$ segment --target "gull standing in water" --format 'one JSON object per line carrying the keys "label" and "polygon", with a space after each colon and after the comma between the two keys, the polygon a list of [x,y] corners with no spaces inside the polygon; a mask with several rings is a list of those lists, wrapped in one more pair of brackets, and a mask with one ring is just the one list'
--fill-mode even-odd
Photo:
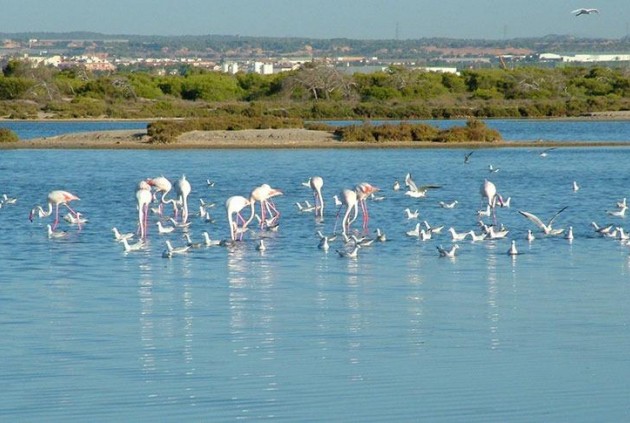
{"label": "gull standing in water", "polygon": [[519,254],[517,249],[516,246],[516,242],[517,241],[513,240],[511,241],[511,245],[507,252],[508,255],[513,256],[517,255]]}
{"label": "gull standing in water", "polygon": [[436,247],[438,251],[440,257],[455,258],[456,251],[460,248],[458,244],[454,244],[449,250],[444,249],[441,245]]}

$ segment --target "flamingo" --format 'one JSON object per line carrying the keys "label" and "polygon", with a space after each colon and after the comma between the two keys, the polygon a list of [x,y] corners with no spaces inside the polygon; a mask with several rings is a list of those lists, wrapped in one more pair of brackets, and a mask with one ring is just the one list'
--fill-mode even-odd
{"label": "flamingo", "polygon": [[139,182],[138,188],[135,195],[136,195],[138,214],[139,233],[141,239],[145,239],[147,235],[148,211],[149,205],[152,200],[151,187],[145,180]]}
{"label": "flamingo", "polygon": [[309,183],[310,187],[313,191],[315,200],[315,217],[318,218],[323,219],[324,207],[324,202],[321,190],[323,186],[323,178],[319,176],[314,176],[310,178]]}
{"label": "flamingo", "polygon": [[[261,212],[261,221],[260,225],[261,229],[267,224],[267,226],[272,226],[277,223],[280,216],[279,212],[270,200],[273,197],[284,194],[279,189],[272,188],[269,184],[264,184],[255,188],[254,188],[250,194],[250,199],[249,199],[251,210],[251,214],[250,218],[247,222],[247,226],[255,216],[255,205],[257,201],[260,202]],[[266,220],[265,215],[267,211],[270,215],[271,221]]]}
{"label": "flamingo", "polygon": [[175,199],[165,200],[166,195],[170,192],[172,188],[172,184],[167,178],[163,176],[153,178],[147,179],[147,183],[151,186],[155,188],[156,193],[162,192],[161,193],[159,209],[159,214],[162,215],[163,207],[164,204],[173,204],[174,212],[177,213],[177,208]]}
{"label": "flamingo", "polygon": [[380,189],[366,182],[362,182],[355,187],[355,191],[357,195],[357,200],[361,207],[363,220],[363,229],[364,233],[368,233],[368,228],[369,216],[367,206],[366,199],[374,193],[379,191]]}
{"label": "flamingo", "polygon": [[48,210],[45,212],[41,206],[37,206],[32,209],[29,215],[29,220],[32,222],[35,212],[38,212],[38,217],[46,217],[51,215],[53,204],[55,205],[55,220],[52,226],[52,230],[56,229],[59,221],[59,206],[64,205],[76,219],[77,213],[70,207],[68,203],[75,200],[79,200],[79,197],[69,192],[61,190],[50,191],[47,197],[48,206]]}
{"label": "flamingo", "polygon": [[[337,218],[335,224],[335,233],[336,229],[337,220],[341,211],[342,207],[346,206],[346,210],[342,219],[342,232],[345,236],[349,232],[350,226],[356,219],[358,214],[357,202],[358,203],[357,195],[356,191],[348,189],[344,189],[339,195],[341,204],[337,214]],[[354,212],[353,217],[350,217],[350,213]]]}
{"label": "flamingo", "polygon": [[191,191],[191,186],[187,179],[186,179],[185,175],[181,175],[183,176],[175,183],[175,188],[178,198],[182,205],[182,223],[187,222],[188,218],[188,209],[187,198]]}
{"label": "flamingo", "polygon": [[487,205],[494,208],[496,202],[497,190],[495,184],[490,181],[485,179],[480,189],[480,193],[482,197],[482,202],[484,198],[487,200]]}
{"label": "flamingo", "polygon": [[[230,232],[231,240],[236,241],[236,236],[240,233],[240,240],[242,240],[242,235],[247,226],[248,222],[244,219],[240,213],[244,208],[250,205],[250,200],[242,196],[232,196],[227,199],[225,205]],[[242,228],[238,228],[239,222],[243,224]],[[236,215],[236,220],[235,222],[232,215]]]}

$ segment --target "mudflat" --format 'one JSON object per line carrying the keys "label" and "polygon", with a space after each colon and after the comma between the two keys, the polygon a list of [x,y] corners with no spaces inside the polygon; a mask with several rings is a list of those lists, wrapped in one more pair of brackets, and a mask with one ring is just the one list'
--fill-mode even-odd
{"label": "mudflat", "polygon": [[333,133],[326,131],[318,131],[303,129],[260,129],[262,130],[210,131],[193,131],[181,135],[176,142],[165,144],[152,143],[145,130],[117,130],[73,133],[50,137],[39,138],[11,143],[0,143],[0,149],[149,149],[158,150],[181,149],[270,149],[274,148],[289,149],[346,148],[363,149],[386,148],[473,148],[532,147],[573,146],[578,147],[601,146],[630,146],[630,143],[600,143],[539,141],[507,142],[468,142],[448,143],[404,141],[351,142],[338,140]]}

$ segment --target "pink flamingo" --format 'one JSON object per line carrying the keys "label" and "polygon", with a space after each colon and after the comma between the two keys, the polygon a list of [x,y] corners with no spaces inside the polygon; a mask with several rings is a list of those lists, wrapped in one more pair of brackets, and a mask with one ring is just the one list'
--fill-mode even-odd
{"label": "pink flamingo", "polygon": [[139,233],[141,239],[145,239],[147,235],[148,215],[148,211],[149,205],[152,201],[151,186],[147,182],[143,180],[138,184],[138,188],[135,193],[137,202],[138,214]]}
{"label": "pink flamingo", "polygon": [[[235,241],[239,232],[240,232],[239,240],[242,240],[242,235],[249,221],[246,221],[240,213],[244,208],[250,205],[250,200],[242,196],[232,196],[227,199],[225,204],[230,232],[231,240]],[[243,225],[239,231],[239,222]],[[236,215],[236,222],[233,218],[233,215]]]}
{"label": "pink flamingo", "polygon": [[[251,214],[250,218],[247,222],[248,225],[254,217],[255,213],[255,203],[260,201],[261,211],[261,221],[260,225],[261,229],[267,224],[269,226],[276,224],[281,215],[270,199],[273,197],[284,194],[280,190],[273,188],[267,184],[264,184],[251,191],[250,200]],[[270,216],[269,220],[266,219],[266,212],[268,212]]]}
{"label": "pink flamingo", "polygon": [[[356,220],[358,213],[357,203],[358,203],[357,195],[356,191],[348,189],[344,189],[339,195],[341,198],[341,204],[338,211],[335,223],[335,227],[333,232],[336,232],[336,228],[339,215],[340,215],[341,210],[345,205],[346,209],[342,222],[342,230],[343,234],[347,234],[350,229],[350,225]],[[350,214],[354,211],[353,217],[351,219]]]}
{"label": "pink flamingo", "polygon": [[175,187],[176,191],[178,195],[178,199],[182,205],[182,223],[186,223],[188,218],[188,211],[187,198],[191,191],[191,185],[183,174],[182,177],[176,182]]}
{"label": "pink flamingo", "polygon": [[55,205],[55,220],[52,226],[52,231],[57,227],[59,220],[59,206],[64,205],[76,219],[78,215],[68,204],[70,201],[79,200],[77,196],[69,192],[61,190],[50,191],[47,197],[48,206],[48,210],[45,212],[41,206],[37,206],[32,209],[29,215],[29,219],[32,223],[35,212],[38,212],[38,217],[46,217],[52,215],[52,206]]}
{"label": "pink flamingo", "polygon": [[172,184],[167,178],[163,176],[153,178],[147,179],[146,182],[151,186],[155,188],[156,193],[162,192],[160,199],[159,210],[160,215],[163,213],[163,204],[173,204],[174,209],[175,217],[177,217],[177,208],[175,199],[165,200],[166,195],[170,192],[172,188]]}
{"label": "pink flamingo", "polygon": [[323,179],[319,176],[314,176],[310,178],[309,184],[313,192],[315,200],[315,217],[318,218],[323,219],[324,207],[324,202],[321,190],[323,186]]}
{"label": "pink flamingo", "polygon": [[369,217],[366,200],[369,196],[380,190],[378,188],[366,182],[362,182],[354,188],[356,192],[358,201],[361,206],[363,221],[363,229],[364,233],[368,233],[368,227]]}

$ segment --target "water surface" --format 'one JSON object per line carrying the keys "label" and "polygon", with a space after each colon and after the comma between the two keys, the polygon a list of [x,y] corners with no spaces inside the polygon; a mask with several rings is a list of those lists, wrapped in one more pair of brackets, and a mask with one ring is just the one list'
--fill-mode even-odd
{"label": "water surface", "polygon": [[[312,151],[100,151],[72,150],[2,151],[0,166],[3,193],[18,197],[17,204],[0,207],[1,241],[0,324],[3,334],[0,413],[7,421],[236,421],[624,421],[628,419],[630,298],[628,246],[596,235],[590,221],[626,226],[626,220],[607,215],[628,192],[626,172],[630,151],[624,148],[558,148],[542,159],[538,149],[475,150],[469,165],[463,165],[463,152],[446,150]],[[282,213],[280,232],[273,234],[250,233],[236,248],[203,248],[179,257],[162,259],[165,236],[158,235],[152,215],[147,249],[126,255],[113,239],[111,227],[134,232],[137,216],[134,193],[139,180],[161,174],[175,181],[184,173],[194,188],[189,200],[195,210],[200,199],[218,203],[211,211],[217,223],[206,223],[193,216],[190,234],[197,241],[205,229],[216,239],[229,236],[222,204],[231,195],[247,195],[252,188],[265,182],[285,192],[275,203]],[[361,250],[357,260],[340,259],[333,249],[343,247],[338,240],[327,254],[317,248],[316,230],[332,233],[336,221],[332,195],[365,180],[382,188],[383,202],[368,202],[371,230],[382,227],[390,241]],[[448,234],[423,243],[404,235],[415,223],[404,218],[404,207],[417,208],[429,224],[478,231],[476,212],[482,204],[478,186],[489,177],[513,207],[497,210],[497,219],[510,229],[509,239],[462,244],[455,260],[439,258],[435,245],[451,246]],[[53,189],[67,189],[82,198],[73,205],[90,220],[81,231],[64,223],[59,226],[71,234],[64,240],[48,240],[45,227],[51,218],[28,222],[27,213]],[[548,218],[565,205],[570,207],[558,217],[555,227],[574,226],[575,241],[541,236],[529,245],[523,238],[534,225],[516,212],[520,208]],[[311,214],[300,214],[293,203],[312,199],[311,191],[300,184],[316,173],[324,178],[325,221],[318,225]],[[390,188],[395,179],[402,180],[409,171],[419,184],[441,185],[423,199],[412,199]],[[261,254],[253,248],[258,237],[267,236],[267,251]],[[512,238],[522,253],[514,258],[505,255]],[[438,201],[460,201],[453,211],[439,208]],[[177,245],[183,245],[182,232],[167,236]],[[573,179],[582,187],[577,193],[570,188]],[[490,175],[488,164],[502,169]]]}

